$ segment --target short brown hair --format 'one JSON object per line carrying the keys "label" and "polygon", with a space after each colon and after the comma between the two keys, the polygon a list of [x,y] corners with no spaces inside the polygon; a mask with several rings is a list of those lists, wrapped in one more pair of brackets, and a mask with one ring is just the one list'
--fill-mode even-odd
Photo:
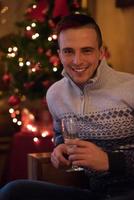
{"label": "short brown hair", "polygon": [[102,45],[102,36],[101,31],[98,25],[93,18],[87,15],[83,14],[73,14],[63,17],[57,25],[56,31],[57,29],[57,35],[59,36],[60,33],[65,30],[72,28],[78,28],[86,26],[89,27],[93,28],[96,32],[97,33],[98,43],[99,49]]}

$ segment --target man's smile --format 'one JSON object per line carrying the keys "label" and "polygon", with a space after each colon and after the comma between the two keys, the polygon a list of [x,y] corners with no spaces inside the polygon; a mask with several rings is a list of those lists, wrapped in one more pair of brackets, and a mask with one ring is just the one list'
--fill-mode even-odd
{"label": "man's smile", "polygon": [[71,69],[76,72],[79,73],[86,71],[89,67],[89,65],[87,66],[88,65],[79,67],[71,66]]}

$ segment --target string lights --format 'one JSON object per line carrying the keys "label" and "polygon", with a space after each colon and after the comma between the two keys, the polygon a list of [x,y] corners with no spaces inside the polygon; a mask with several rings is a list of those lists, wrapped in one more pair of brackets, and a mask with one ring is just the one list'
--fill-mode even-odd
{"label": "string lights", "polygon": [[[40,140],[41,140],[46,137],[52,135],[52,131],[51,130],[44,127],[40,127],[40,125],[36,124],[35,119],[35,117],[33,113],[32,113],[26,108],[23,109],[22,114],[21,111],[19,109],[15,109],[11,107],[9,110],[10,115],[12,119],[13,123],[15,123],[19,126],[23,126],[21,128],[22,132],[23,132],[27,134],[32,133],[33,135],[33,142],[37,144],[39,144]],[[53,138],[52,141],[53,143]]]}

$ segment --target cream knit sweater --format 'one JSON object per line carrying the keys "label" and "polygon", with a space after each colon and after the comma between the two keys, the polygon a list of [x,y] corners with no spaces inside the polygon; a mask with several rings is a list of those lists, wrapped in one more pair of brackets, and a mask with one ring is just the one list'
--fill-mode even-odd
{"label": "cream knit sweater", "polygon": [[[110,168],[109,173],[114,174],[116,178],[121,174],[125,178],[130,176],[134,178],[134,75],[126,73],[116,71],[107,65],[106,61],[102,60],[97,70],[96,74],[94,78],[89,80],[85,85],[82,90],[72,81],[65,71],[63,71],[63,78],[59,81],[55,83],[49,88],[46,96],[49,109],[52,115],[54,124],[55,138],[55,143],[57,144],[63,142],[61,130],[61,126],[60,122],[62,118],[66,118],[71,116],[75,117],[79,120],[80,124],[80,128],[79,137],[83,139],[89,140],[95,143],[106,151],[109,155]],[[99,174],[94,172],[93,174]]]}

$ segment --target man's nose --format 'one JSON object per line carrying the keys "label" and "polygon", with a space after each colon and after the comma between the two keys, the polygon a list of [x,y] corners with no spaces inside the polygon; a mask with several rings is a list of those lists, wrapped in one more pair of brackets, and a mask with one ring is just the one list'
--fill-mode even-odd
{"label": "man's nose", "polygon": [[78,65],[81,64],[82,60],[82,57],[81,53],[77,52],[77,54],[76,52],[73,59],[73,63]]}

